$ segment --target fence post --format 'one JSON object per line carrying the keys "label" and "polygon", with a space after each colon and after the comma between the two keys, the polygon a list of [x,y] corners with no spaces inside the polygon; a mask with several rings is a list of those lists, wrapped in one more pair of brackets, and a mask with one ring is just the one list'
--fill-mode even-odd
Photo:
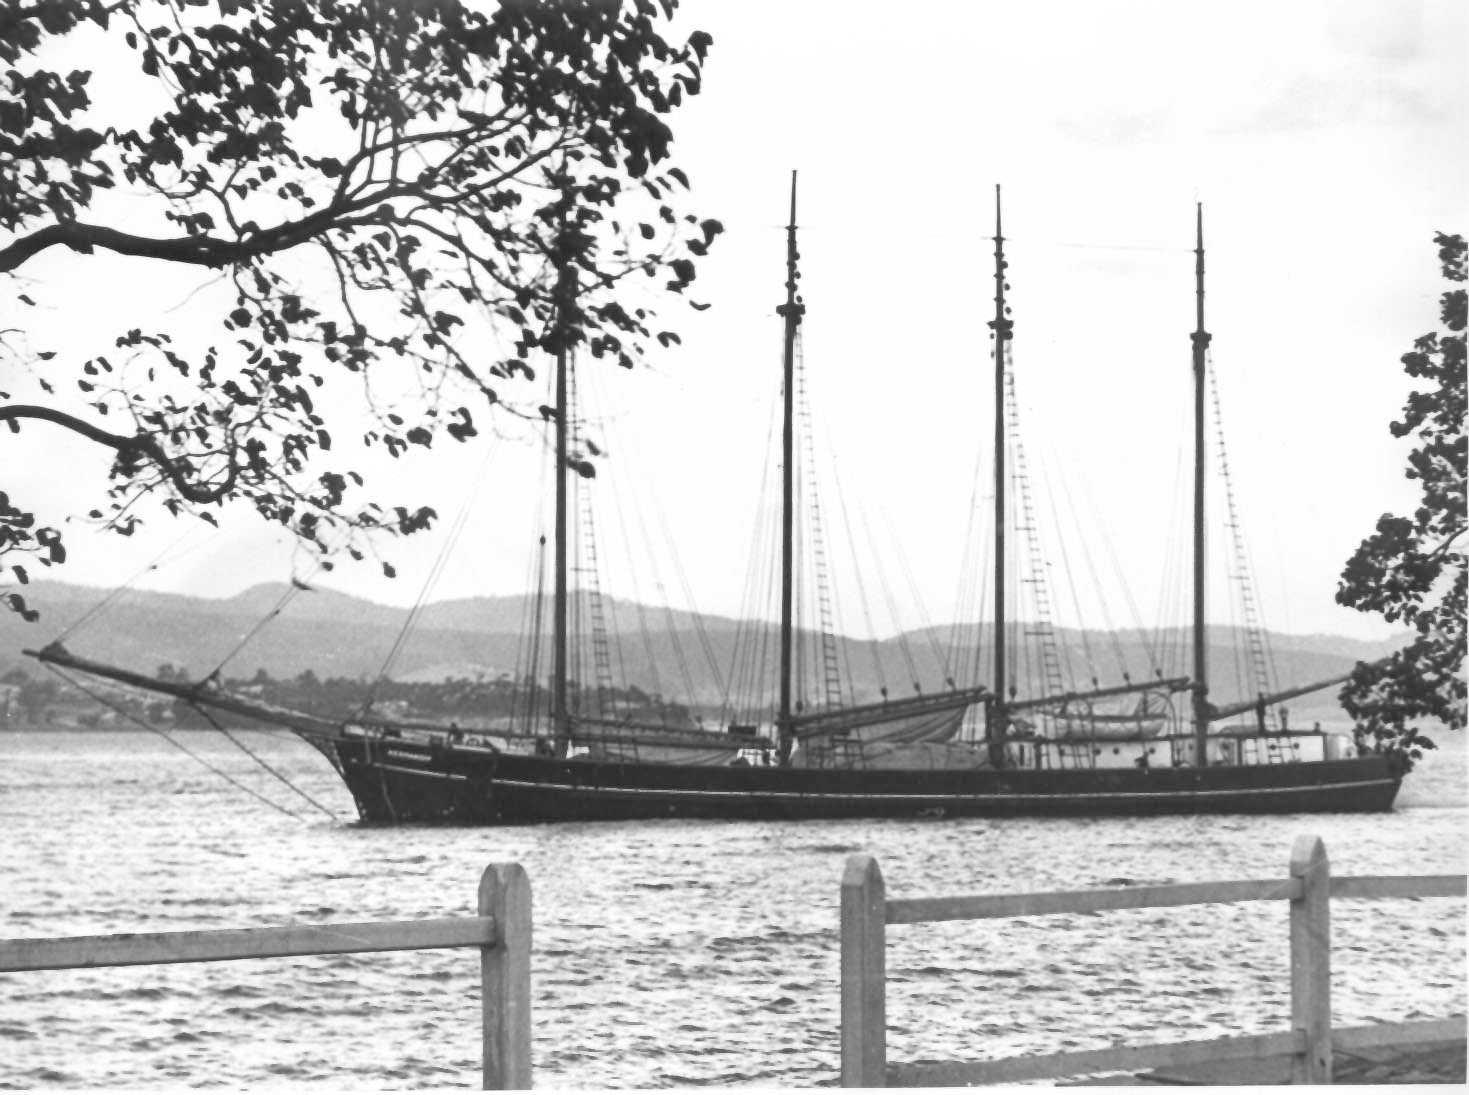
{"label": "fence post", "polygon": [[885,1085],[886,1046],[885,995],[885,885],[876,859],[865,854],[848,857],[841,885],[840,923],[841,967],[841,1085],[845,1087],[877,1088]]}
{"label": "fence post", "polygon": [[1289,866],[1290,876],[1301,881],[1302,894],[1290,901],[1290,939],[1292,1027],[1305,1033],[1305,1051],[1292,1059],[1292,1083],[1331,1084],[1332,1073],[1330,973],[1330,869],[1326,850],[1319,836],[1301,835],[1294,841]]}
{"label": "fence post", "polygon": [[483,1061],[482,1089],[530,1089],[531,1083],[530,955],[532,938],[531,886],[522,867],[517,864],[491,864],[482,875],[478,892],[478,913],[495,919],[498,945],[481,947],[481,986]]}

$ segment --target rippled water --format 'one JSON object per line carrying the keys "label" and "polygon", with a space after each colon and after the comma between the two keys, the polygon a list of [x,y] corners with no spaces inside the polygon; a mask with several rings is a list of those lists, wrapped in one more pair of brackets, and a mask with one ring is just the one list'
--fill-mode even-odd
{"label": "rippled water", "polygon": [[[473,911],[478,872],[490,861],[520,861],[531,875],[535,906],[534,1000],[536,1081],[544,1086],[629,1088],[680,1085],[810,1086],[835,1080],[838,1047],[837,896],[844,858],[856,850],[877,854],[893,897],[1284,875],[1291,838],[1306,831],[1325,838],[1336,873],[1463,873],[1466,789],[1463,740],[1413,774],[1393,815],[990,821],[741,823],[660,822],[491,829],[365,829],[349,823],[352,804],[322,757],[290,738],[246,734],[249,745],[340,816],[332,821],[295,798],[305,821],[269,810],[154,737],[139,733],[0,734],[0,936],[10,938],[454,915]],[[478,1085],[477,964],[472,952],[448,951],[0,976],[0,1086],[329,1084],[392,1087]],[[1284,1028],[1289,1011],[1284,902],[890,928],[890,1060],[974,1058]],[[1335,902],[1334,1007],[1340,1023],[1462,1015],[1465,1009],[1463,901]],[[182,739],[255,790],[287,803],[292,795],[221,737],[196,732]]]}

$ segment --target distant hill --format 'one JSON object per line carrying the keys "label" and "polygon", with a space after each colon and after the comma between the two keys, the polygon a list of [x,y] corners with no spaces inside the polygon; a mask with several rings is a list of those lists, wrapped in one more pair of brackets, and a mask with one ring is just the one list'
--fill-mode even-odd
{"label": "distant hill", "polygon": [[[20,652],[60,637],[77,654],[148,673],[167,663],[202,678],[223,662],[225,676],[249,677],[261,668],[274,677],[293,677],[308,669],[320,677],[376,678],[399,637],[408,612],[323,588],[291,594],[285,584],[259,585],[230,598],[213,599],[143,591],[124,592],[73,632],[72,627],[104,599],[99,590],[60,583],[34,583],[27,596],[45,612],[41,624],[27,625],[12,613],[0,613],[0,676],[19,666],[34,675],[40,669]],[[610,633],[608,652],[618,682],[709,706],[722,699],[718,678],[728,675],[738,636],[762,630],[768,635],[767,674],[773,673],[774,627],[607,598],[603,606]],[[427,605],[397,654],[390,675],[408,680],[527,674],[522,633],[533,615],[529,595],[450,600]],[[877,641],[841,640],[852,692],[858,700],[875,699],[884,683],[894,696],[911,693],[915,679],[927,691],[941,690],[950,673],[962,684],[988,675],[976,669],[975,626],[959,629],[966,638],[945,666],[952,628],[944,626]],[[1083,685],[1094,673],[1103,685],[1119,683],[1124,670],[1140,681],[1160,667],[1166,676],[1187,675],[1188,637],[1180,631],[1159,635],[1135,631],[1091,632],[1057,629],[1061,665]],[[1396,641],[1363,641],[1338,636],[1268,633],[1278,678],[1283,685],[1319,680],[1347,671],[1357,660],[1373,660],[1396,648]],[[1222,704],[1240,697],[1243,641],[1237,629],[1211,628],[1209,655],[1213,699]],[[1295,721],[1340,721],[1332,690],[1290,703]],[[1035,694],[1044,685],[1037,655],[1019,648],[1012,657],[1022,694]],[[807,635],[807,665],[819,663],[819,650]],[[987,667],[991,653],[983,648],[977,664]],[[537,674],[545,678],[550,665],[543,659]],[[711,670],[706,646],[718,668]]]}

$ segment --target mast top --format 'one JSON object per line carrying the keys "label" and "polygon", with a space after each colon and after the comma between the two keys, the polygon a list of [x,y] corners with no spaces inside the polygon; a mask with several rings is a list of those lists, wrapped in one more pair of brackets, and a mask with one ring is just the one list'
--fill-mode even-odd
{"label": "mast top", "polygon": [[1008,264],[1004,257],[1001,206],[1001,186],[995,184],[995,232],[994,236],[995,248],[995,269],[994,276],[996,287],[995,299],[996,309],[995,319],[987,323],[994,333],[994,337],[1001,343],[1013,337],[1013,322],[1007,316],[1008,309],[1005,304],[1005,270]]}
{"label": "mast top", "polygon": [[1205,291],[1204,285],[1205,263],[1202,211],[1202,202],[1196,202],[1196,245],[1195,250],[1196,262],[1195,266],[1196,282],[1196,330],[1191,334],[1196,349],[1201,351],[1209,345],[1212,336],[1205,329],[1204,307]]}
{"label": "mast top", "polygon": [[786,301],[776,308],[777,313],[793,325],[799,325],[805,309],[798,295],[798,284],[800,277],[798,266],[799,254],[796,241],[797,181],[797,172],[794,168],[791,173],[790,212],[788,225],[786,226],[787,242],[787,262]]}

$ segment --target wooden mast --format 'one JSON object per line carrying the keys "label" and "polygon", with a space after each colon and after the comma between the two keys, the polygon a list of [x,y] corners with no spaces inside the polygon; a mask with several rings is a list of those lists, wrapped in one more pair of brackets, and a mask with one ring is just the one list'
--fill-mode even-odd
{"label": "wooden mast", "polygon": [[779,646],[780,672],[778,710],[776,724],[779,762],[783,764],[789,760],[793,746],[792,671],[794,572],[794,352],[797,331],[805,310],[797,292],[799,279],[796,234],[796,203],[797,171],[791,173],[790,211],[787,229],[787,267],[786,300],[776,311],[784,320],[783,371],[782,483],[781,614]]}
{"label": "wooden mast", "polygon": [[1006,474],[1004,417],[1005,399],[1005,346],[1011,335],[1012,323],[1005,315],[1005,267],[1001,213],[1001,192],[998,183],[995,188],[995,315],[990,324],[994,339],[994,556],[995,633],[994,644],[994,694],[989,706],[986,728],[991,763],[997,768],[1003,763],[1003,740],[1008,720],[1006,704],[1005,583],[1005,478]]}
{"label": "wooden mast", "polygon": [[1202,203],[1196,206],[1196,233],[1195,264],[1196,286],[1196,328],[1191,337],[1195,389],[1194,544],[1193,653],[1193,715],[1196,765],[1203,767],[1207,764],[1206,748],[1209,720],[1205,607],[1206,589],[1205,488],[1206,454],[1205,431],[1205,398],[1207,350],[1212,336],[1205,330],[1204,249],[1202,223]]}
{"label": "wooden mast", "polygon": [[[552,724],[556,756],[565,756],[570,748],[571,730],[567,698],[568,686],[568,599],[567,580],[568,530],[567,511],[568,417],[567,381],[570,336],[569,317],[574,289],[574,274],[564,265],[558,274],[556,331],[555,422],[555,510],[554,543]],[[569,262],[567,256],[561,254],[561,263]]]}

